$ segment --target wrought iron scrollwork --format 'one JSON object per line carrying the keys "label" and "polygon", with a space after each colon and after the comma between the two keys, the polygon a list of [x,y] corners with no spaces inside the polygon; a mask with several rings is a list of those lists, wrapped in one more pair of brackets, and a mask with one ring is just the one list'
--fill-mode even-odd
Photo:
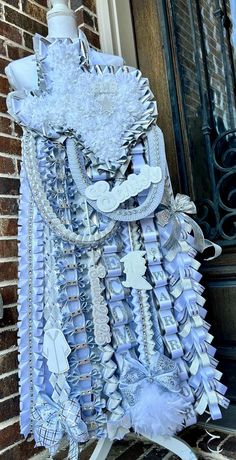
{"label": "wrought iron scrollwork", "polygon": [[202,227],[206,236],[212,239],[220,240],[222,244],[236,244],[236,129],[226,131],[218,136],[212,146],[210,159],[214,170],[214,179],[215,186],[212,192],[212,200],[202,200],[197,204],[198,210],[198,222]]}
{"label": "wrought iron scrollwork", "polygon": [[[225,1],[215,0],[213,4],[219,41],[219,47],[221,51],[221,57],[225,86],[225,119],[223,120],[215,110],[214,101],[212,97],[215,90],[211,80],[208,51],[206,45],[206,31],[204,27],[204,18],[199,0],[193,2],[189,0],[188,4],[193,34],[194,54],[199,87],[199,93],[201,102],[202,130],[208,167],[210,189],[207,198],[202,198],[198,204],[198,222],[202,227],[205,234],[209,239],[218,240],[221,245],[236,244],[236,140],[235,117],[235,67],[232,58],[232,47],[230,41],[230,29],[231,25],[227,10]],[[197,25],[198,34],[194,25]]]}

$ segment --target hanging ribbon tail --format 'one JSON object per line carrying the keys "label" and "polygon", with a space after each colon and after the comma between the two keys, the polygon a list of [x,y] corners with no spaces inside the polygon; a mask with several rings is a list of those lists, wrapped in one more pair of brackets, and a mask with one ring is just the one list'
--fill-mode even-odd
{"label": "hanging ribbon tail", "polygon": [[84,32],[79,27],[79,31],[80,49],[80,54],[83,55],[86,60],[89,61],[89,56],[90,50],[88,41],[86,36]]}
{"label": "hanging ribbon tail", "polygon": [[172,225],[172,230],[170,235],[166,242],[165,241],[164,246],[168,251],[170,250],[174,250],[181,249],[180,245],[179,244],[181,229],[181,224],[178,219],[174,216],[173,215],[171,219]]}
{"label": "hanging ribbon tail", "polygon": [[196,214],[196,206],[187,195],[177,194],[175,198],[171,201],[170,217],[172,217],[173,224],[173,228],[170,236],[163,246],[168,250],[171,250],[175,252],[178,249],[179,243],[178,243],[181,231],[181,219],[182,219],[191,226],[193,232],[194,238],[194,247],[198,252],[202,253],[208,248],[214,248],[214,255],[203,260],[211,260],[220,255],[222,250],[221,250],[220,246],[205,239],[202,229],[200,227],[193,218],[187,214]]}
{"label": "hanging ribbon tail", "polygon": [[217,257],[221,255],[222,251],[222,247],[215,243],[214,243],[209,240],[205,239],[205,246],[204,250],[208,248],[213,248],[214,250],[214,255],[210,257],[206,258],[203,259],[205,260],[212,260]]}
{"label": "hanging ribbon tail", "polygon": [[77,441],[71,440],[70,441],[69,449],[68,460],[78,460],[79,458],[79,449]]}
{"label": "hanging ribbon tail", "polygon": [[191,225],[194,235],[194,246],[198,252],[203,253],[207,248],[211,248],[215,251],[214,252],[213,256],[206,258],[203,259],[205,260],[212,260],[220,255],[222,251],[221,247],[215,243],[214,243],[209,240],[205,239],[203,232],[198,224],[189,216],[181,213],[185,221]]}
{"label": "hanging ribbon tail", "polygon": [[[206,420],[205,425],[205,431],[209,436],[210,440],[209,438],[207,442],[207,447],[210,452],[218,454],[222,452],[223,450],[223,448],[221,447],[219,447],[221,443],[219,441],[219,445],[215,448],[217,449],[213,449],[210,447],[210,443],[218,438],[220,441],[221,437],[220,435],[216,435],[212,433],[207,430],[207,425],[212,418],[211,417],[211,416]],[[207,410],[206,413],[208,413]]]}
{"label": "hanging ribbon tail", "polygon": [[204,235],[200,227],[196,222],[196,221],[189,216],[183,213],[181,213],[181,215],[185,221],[186,222],[191,226],[194,236],[194,246],[198,252],[202,253],[204,251],[205,247],[205,240]]}

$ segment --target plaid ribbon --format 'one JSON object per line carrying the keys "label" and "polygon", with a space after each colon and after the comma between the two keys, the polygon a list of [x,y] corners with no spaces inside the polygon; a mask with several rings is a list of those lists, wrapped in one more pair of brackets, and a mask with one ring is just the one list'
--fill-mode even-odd
{"label": "plaid ribbon", "polygon": [[49,449],[50,454],[53,455],[57,452],[64,434],[68,437],[70,443],[69,456],[69,460],[77,460],[79,454],[78,443],[88,441],[88,433],[86,424],[81,419],[80,405],[75,400],[66,400],[60,404],[55,403],[46,395],[41,395],[33,410],[32,414],[34,427],[34,433],[37,446],[43,446]]}

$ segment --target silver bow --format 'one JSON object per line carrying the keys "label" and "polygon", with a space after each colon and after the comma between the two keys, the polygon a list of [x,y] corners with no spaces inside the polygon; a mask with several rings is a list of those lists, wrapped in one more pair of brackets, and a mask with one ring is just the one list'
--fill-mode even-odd
{"label": "silver bow", "polygon": [[212,247],[214,250],[214,256],[204,260],[210,260],[220,255],[222,251],[220,246],[204,238],[204,235],[200,227],[195,220],[191,218],[188,214],[196,214],[196,207],[193,201],[191,201],[189,196],[178,193],[175,198],[171,198],[170,208],[167,208],[157,213],[157,221],[161,226],[165,226],[170,220],[174,224],[170,235],[168,239],[164,244],[165,248],[172,251],[173,259],[177,252],[182,250],[180,243],[179,244],[181,229],[181,217],[192,228],[194,236],[194,245],[197,251],[202,252],[209,247]]}
{"label": "silver bow", "polygon": [[176,199],[172,199],[171,204],[171,209],[172,213],[180,212],[184,212],[190,214],[196,214],[196,207],[193,201],[191,201],[189,196],[181,194],[178,193],[175,198]]}
{"label": "silver bow", "polygon": [[149,367],[146,367],[138,361],[128,356],[124,361],[123,369],[120,382],[120,389],[127,400],[128,403],[131,407],[137,403],[139,396],[139,392],[144,382],[155,383],[169,391],[176,392],[180,392],[181,388],[177,365],[170,359],[168,357],[157,352],[151,358]]}
{"label": "silver bow", "polygon": [[66,400],[60,404],[58,404],[53,401],[46,395],[40,395],[39,399],[34,408],[32,414],[36,444],[48,448],[51,455],[54,455],[57,451],[64,434],[68,437],[70,442],[69,455],[69,460],[77,460],[79,455],[78,442],[84,442],[88,440],[88,433],[86,424],[81,419],[80,407],[76,400]]}

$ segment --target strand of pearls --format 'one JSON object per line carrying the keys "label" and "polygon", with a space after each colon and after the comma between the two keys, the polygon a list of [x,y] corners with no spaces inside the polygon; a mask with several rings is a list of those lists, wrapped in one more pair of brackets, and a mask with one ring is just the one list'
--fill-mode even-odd
{"label": "strand of pearls", "polygon": [[29,183],[36,204],[44,220],[54,233],[63,240],[67,241],[76,245],[79,245],[83,247],[92,247],[97,246],[100,242],[104,240],[114,232],[115,232],[118,226],[115,221],[110,221],[105,229],[92,235],[79,235],[66,227],[56,215],[51,206],[44,190],[37,163],[36,154],[36,139],[32,132],[26,131],[24,134],[22,142],[23,159]]}

